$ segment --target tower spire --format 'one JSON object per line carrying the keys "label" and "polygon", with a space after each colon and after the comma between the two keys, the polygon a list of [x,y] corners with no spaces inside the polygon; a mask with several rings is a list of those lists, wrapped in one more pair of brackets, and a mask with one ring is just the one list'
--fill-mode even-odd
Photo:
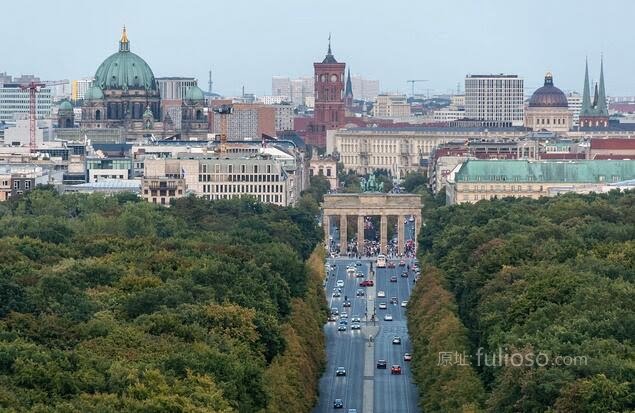
{"label": "tower spire", "polygon": [[585,59],[585,76],[583,90],[583,95],[580,113],[582,115],[591,115],[591,106],[590,89],[589,85],[588,64],[588,59]]}
{"label": "tower spire", "polygon": [[328,44],[328,48],[327,55],[332,55],[331,46],[331,34],[329,31]]}
{"label": "tower spire", "polygon": [[601,56],[601,63],[600,76],[599,85],[597,109],[599,115],[608,116],[608,109],[606,105],[606,96],[604,80],[603,65],[603,56]]}
{"label": "tower spire", "polygon": [[350,97],[352,100],[353,96],[352,85],[351,79],[350,68],[348,68],[348,72],[347,77],[345,91],[345,97]]}
{"label": "tower spire", "polygon": [[129,42],[125,25],[123,27],[121,38],[119,44],[120,44],[119,51],[129,51]]}

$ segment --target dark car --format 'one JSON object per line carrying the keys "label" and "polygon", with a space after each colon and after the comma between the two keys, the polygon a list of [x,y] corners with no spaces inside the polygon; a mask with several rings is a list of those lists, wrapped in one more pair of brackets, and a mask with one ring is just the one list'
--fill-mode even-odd
{"label": "dark car", "polygon": [[350,301],[346,301],[341,305],[344,307],[351,307],[351,303]]}
{"label": "dark car", "polygon": [[387,367],[387,361],[385,360],[378,360],[377,363],[377,369],[386,369]]}
{"label": "dark car", "polygon": [[362,262],[361,261],[357,261],[356,264],[356,266],[362,266]]}
{"label": "dark car", "polygon": [[356,292],[356,296],[364,296],[365,294],[364,290],[362,289],[358,289]]}
{"label": "dark car", "polygon": [[336,370],[336,376],[346,376],[346,369],[343,367],[338,367]]}
{"label": "dark car", "polygon": [[341,399],[335,399],[334,402],[334,408],[342,408],[344,407],[343,400]]}
{"label": "dark car", "polygon": [[390,282],[397,282],[398,278],[397,280],[397,276],[394,275],[390,277]]}
{"label": "dark car", "polygon": [[406,271],[402,272],[401,277],[408,277],[408,272],[404,272]]}

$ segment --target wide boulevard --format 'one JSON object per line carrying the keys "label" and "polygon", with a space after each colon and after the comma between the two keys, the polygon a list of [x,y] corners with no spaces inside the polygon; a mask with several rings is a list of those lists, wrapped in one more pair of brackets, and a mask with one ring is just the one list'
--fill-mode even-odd
{"label": "wide boulevard", "polygon": [[[376,258],[359,260],[344,257],[327,259],[330,275],[325,284],[325,291],[330,308],[337,309],[340,315],[325,325],[327,344],[327,368],[320,382],[320,399],[313,412],[328,412],[339,411],[334,406],[335,399],[342,399],[344,413],[354,408],[356,413],[395,413],[420,412],[417,405],[418,393],[414,384],[409,361],[404,361],[404,353],[412,353],[412,347],[408,336],[406,324],[406,308],[401,303],[408,300],[414,284],[413,259],[406,259],[402,267],[399,258],[387,260],[395,264],[394,268],[376,268]],[[348,316],[346,330],[338,331],[342,312],[346,312]],[[337,280],[344,281],[340,297],[333,297],[333,292],[337,290]],[[351,329],[353,317],[361,318],[361,329]],[[364,277],[359,277],[346,271],[348,266],[354,266]],[[374,281],[374,287],[360,287],[359,283],[368,279]],[[401,375],[391,374],[391,365],[401,366]],[[387,360],[386,369],[377,369],[377,360]],[[336,376],[336,370],[342,366],[346,371],[346,376]],[[401,344],[392,344],[395,336],[401,337]],[[346,299],[350,302],[351,307],[342,307]],[[387,314],[392,315],[392,321],[384,320]],[[387,308],[380,310],[380,303],[385,303]],[[396,276],[396,282],[390,282],[391,276]],[[364,296],[358,295],[358,290],[363,290]],[[408,273],[407,277],[401,276],[404,271]],[[397,303],[390,303],[394,296]],[[377,297],[382,292],[385,297]]]}

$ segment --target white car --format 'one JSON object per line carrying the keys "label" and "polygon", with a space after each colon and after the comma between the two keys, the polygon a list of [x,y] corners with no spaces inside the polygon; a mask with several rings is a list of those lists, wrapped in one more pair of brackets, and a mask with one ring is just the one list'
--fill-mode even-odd
{"label": "white car", "polygon": [[348,318],[348,314],[346,312],[342,312],[341,314],[340,312],[340,319],[346,319]]}
{"label": "white car", "polygon": [[385,302],[381,302],[380,304],[379,302],[379,309],[385,309],[383,310],[387,309],[387,304]]}
{"label": "white car", "polygon": [[391,314],[386,314],[384,317],[384,321],[393,321],[393,318]]}
{"label": "white car", "polygon": [[405,300],[401,302],[401,307],[407,307],[408,302],[409,301]]}
{"label": "white car", "polygon": [[342,280],[338,280],[336,286],[342,288],[340,287],[344,287],[344,281]]}
{"label": "white car", "polygon": [[384,291],[381,290],[377,292],[377,297],[380,298],[385,298],[386,296]]}

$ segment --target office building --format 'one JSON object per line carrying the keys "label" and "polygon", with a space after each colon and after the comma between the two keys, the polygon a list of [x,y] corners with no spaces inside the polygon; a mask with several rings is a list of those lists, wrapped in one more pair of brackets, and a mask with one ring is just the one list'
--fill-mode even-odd
{"label": "office building", "polygon": [[353,96],[354,96],[356,100],[361,100],[371,102],[375,100],[379,94],[380,89],[380,85],[378,80],[370,80],[358,75],[353,75],[351,78]]}
{"label": "office building", "polygon": [[188,90],[194,86],[198,86],[196,78],[190,77],[163,77],[161,78],[156,78],[157,83],[160,95],[162,100],[184,100]]}
{"label": "office building", "polygon": [[272,79],[272,90],[271,95],[276,96],[283,96],[290,100],[291,94],[291,88],[290,77],[273,76]]}
{"label": "office building", "polygon": [[524,92],[523,79],[515,75],[498,74],[500,75],[467,75],[465,79],[465,98],[466,116],[470,119],[481,121],[483,126],[500,127],[522,126],[524,122]]}
{"label": "office building", "polygon": [[[29,117],[29,91],[20,89],[22,83],[15,82],[13,83],[3,83],[0,87],[0,121],[12,122],[19,118]],[[50,118],[52,106],[51,87],[42,87],[36,94],[36,115],[38,119]]]}
{"label": "office building", "polygon": [[572,118],[572,126],[579,126],[579,118],[580,112],[582,105],[582,97],[579,93],[575,92],[571,92],[566,95],[568,104],[568,108],[571,114]]}

